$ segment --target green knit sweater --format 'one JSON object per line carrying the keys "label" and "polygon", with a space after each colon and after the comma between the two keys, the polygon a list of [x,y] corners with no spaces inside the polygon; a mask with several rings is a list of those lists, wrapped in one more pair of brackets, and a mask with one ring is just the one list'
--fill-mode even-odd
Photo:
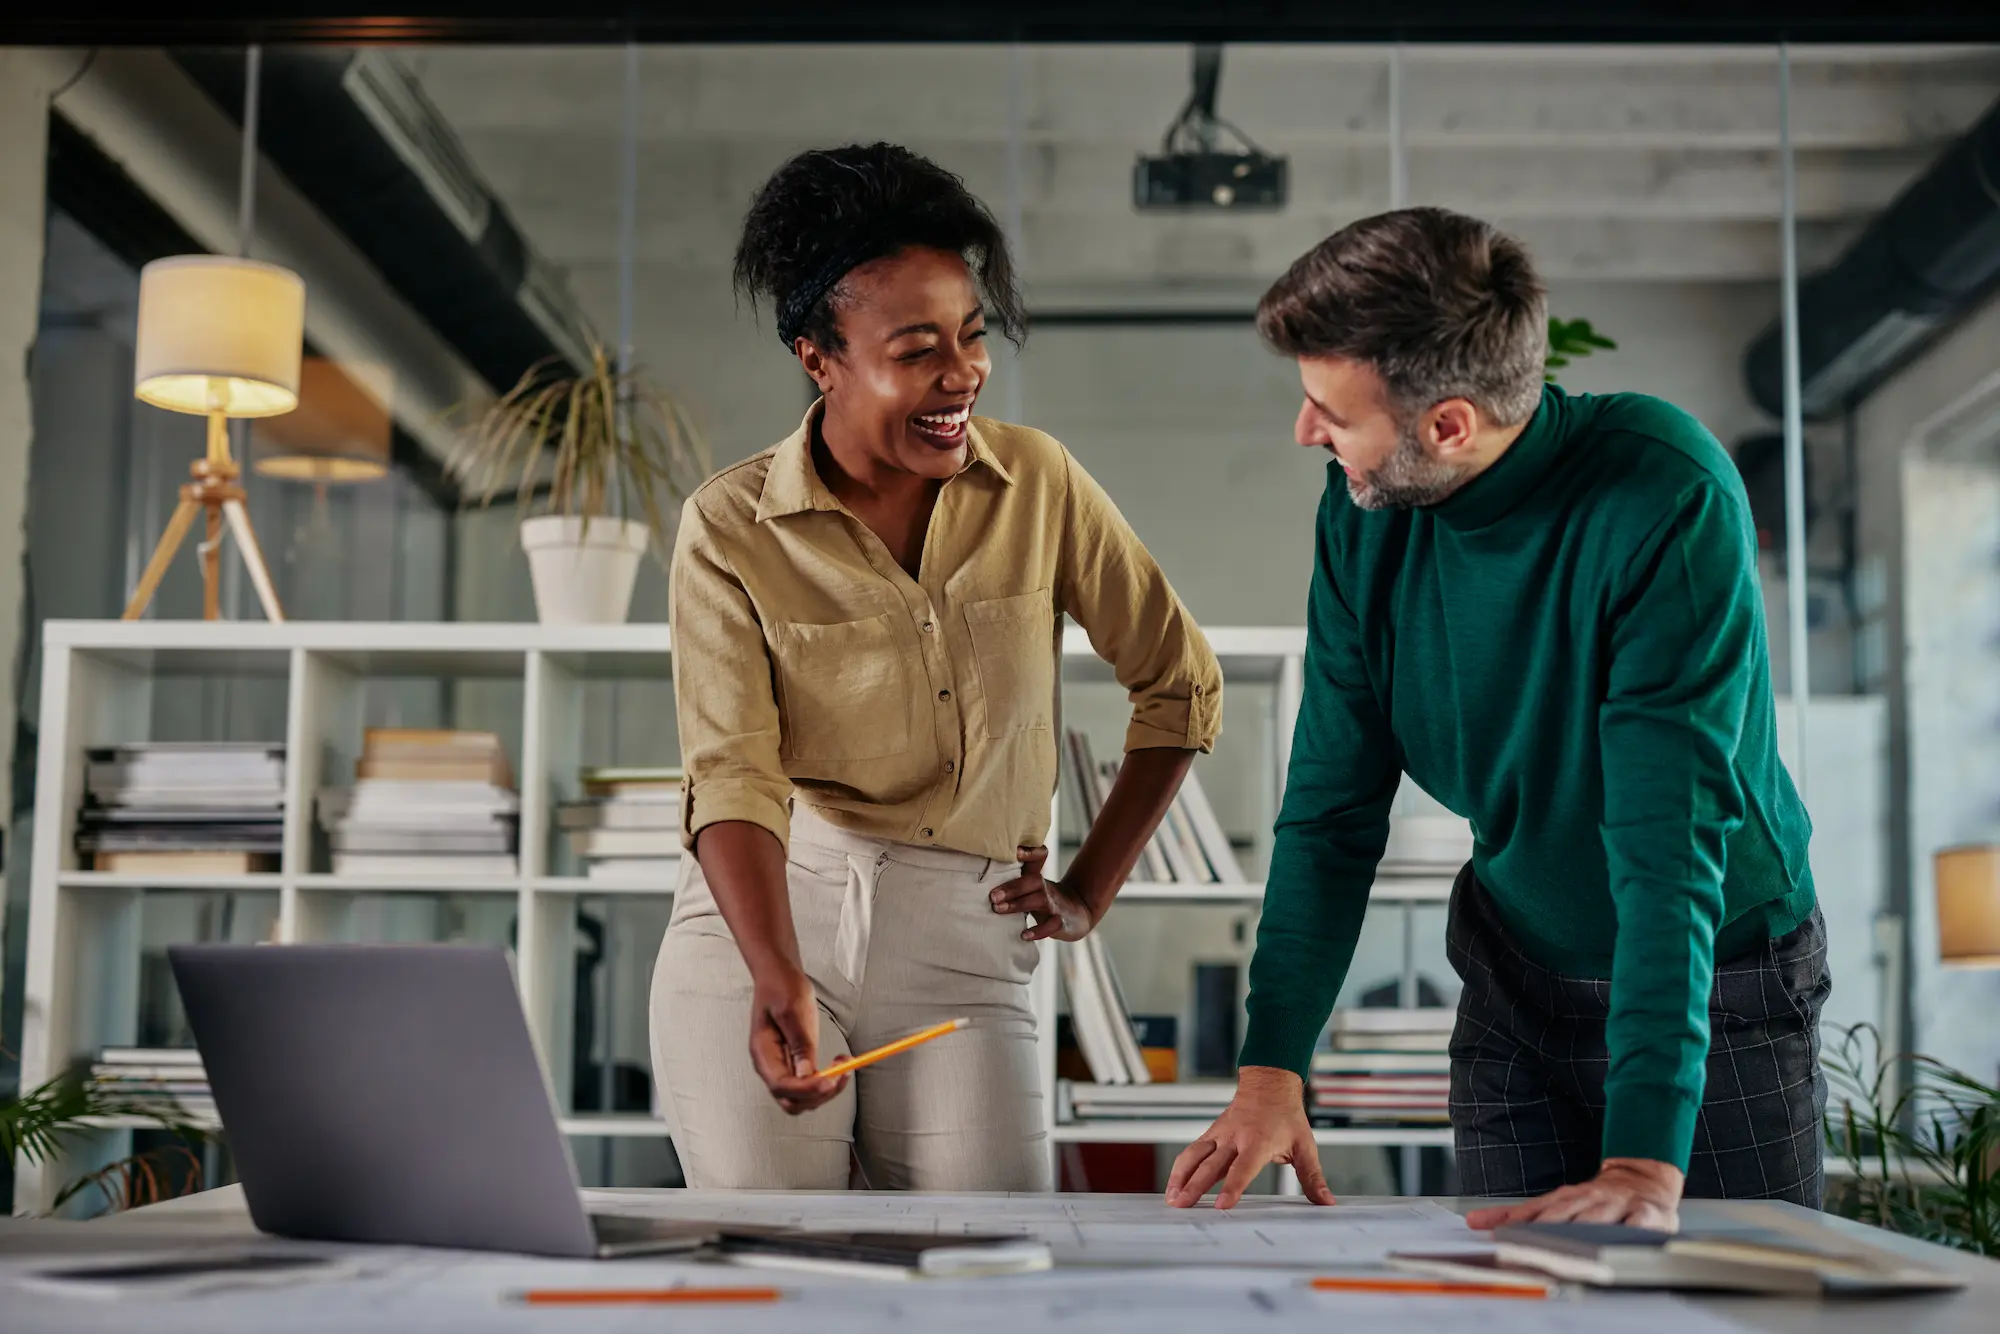
{"label": "green knit sweater", "polygon": [[1573,396],[1551,386],[1530,425],[1488,470],[1440,505],[1409,511],[1362,511],[1333,466],[1319,514],[1303,693],[1254,960],[1242,1062],[1303,1072],[1350,965],[1401,773],[1473,825],[1475,871],[1506,925],[1535,960],[1565,975],[1611,979],[1603,1155],[1659,1159],[1685,1168],[1704,1087],[1712,965],[1796,928],[1813,910],[1808,817],[1778,756],[1766,636],[1747,498],[1732,463],[1714,437],[1683,411],[1643,395]]}

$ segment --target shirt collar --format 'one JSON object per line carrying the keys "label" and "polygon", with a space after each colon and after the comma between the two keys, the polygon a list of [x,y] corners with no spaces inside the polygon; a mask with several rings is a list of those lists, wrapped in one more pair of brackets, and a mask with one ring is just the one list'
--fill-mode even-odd
{"label": "shirt collar", "polygon": [[1452,528],[1471,529],[1483,528],[1510,513],[1539,486],[1562,451],[1573,425],[1573,407],[1565,392],[1553,384],[1544,386],[1540,405],[1526,427],[1493,464],[1445,500],[1424,510]]}
{"label": "shirt collar", "polygon": [[[756,517],[758,521],[814,510],[840,511],[844,508],[819,477],[812,459],[812,444],[815,428],[824,410],[824,398],[814,401],[797,429],[776,447],[760,496]],[[975,419],[968,422],[969,468],[976,463],[990,470],[1003,484],[1012,485],[1014,478],[993,452]]]}

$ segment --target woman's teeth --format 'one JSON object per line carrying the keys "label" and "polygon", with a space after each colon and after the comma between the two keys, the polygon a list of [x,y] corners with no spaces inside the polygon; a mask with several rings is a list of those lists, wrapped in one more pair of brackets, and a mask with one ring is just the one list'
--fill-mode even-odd
{"label": "woman's teeth", "polygon": [[917,428],[926,435],[942,438],[952,438],[962,433],[968,421],[970,413],[969,405],[939,413],[917,415],[912,419]]}

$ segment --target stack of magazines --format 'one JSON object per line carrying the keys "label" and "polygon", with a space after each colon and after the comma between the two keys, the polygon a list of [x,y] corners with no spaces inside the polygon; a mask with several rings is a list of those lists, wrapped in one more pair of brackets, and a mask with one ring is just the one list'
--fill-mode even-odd
{"label": "stack of magazines", "polygon": [[683,770],[672,767],[586,767],[579,776],[585,794],[581,799],[558,804],[555,824],[566,833],[572,849],[589,879],[671,881],[679,869]]}
{"label": "stack of magazines", "polygon": [[[1191,769],[1161,824],[1144,849],[1136,877],[1153,883],[1243,884],[1244,873],[1195,772]],[[1063,788],[1069,795],[1069,814],[1085,830],[1095,821],[1119,769],[1118,760],[1096,761],[1086,734],[1071,728],[1066,733],[1062,752]]]}
{"label": "stack of magazines", "polygon": [[353,786],[321,789],[317,798],[319,820],[328,835],[334,873],[371,876],[414,875],[513,876],[518,870],[518,798],[509,761],[497,736],[490,732],[377,728],[367,730]]}
{"label": "stack of magazines", "polygon": [[281,850],[287,752],[282,744],[258,742],[153,742],[86,749],[85,800],[79,812],[75,848],[96,870],[129,873],[200,875],[232,875],[276,870]]}
{"label": "stack of magazines", "polygon": [[1400,1008],[1370,1007],[1336,1010],[1329,1025],[1331,1049],[1314,1054],[1310,1092],[1315,1120],[1351,1124],[1438,1124],[1448,1120],[1449,1070],[1448,1044],[1456,1012],[1448,1007]]}
{"label": "stack of magazines", "polygon": [[199,1051],[187,1048],[133,1048],[105,1047],[91,1068],[91,1076],[100,1093],[135,1111],[197,1123],[216,1121],[214,1101]]}

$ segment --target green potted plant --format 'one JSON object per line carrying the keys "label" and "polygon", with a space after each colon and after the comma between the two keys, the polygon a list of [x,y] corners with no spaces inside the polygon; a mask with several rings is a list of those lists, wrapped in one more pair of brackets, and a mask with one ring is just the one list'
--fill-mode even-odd
{"label": "green potted plant", "polygon": [[202,1187],[202,1161],[196,1150],[210,1138],[210,1131],[193,1124],[171,1100],[123,1093],[91,1077],[87,1066],[79,1066],[23,1093],[0,1098],[0,1157],[36,1165],[58,1162],[68,1141],[94,1131],[99,1120],[114,1117],[174,1133],[175,1141],[101,1166],[65,1184],[52,1199],[56,1209],[93,1191],[101,1195],[105,1207],[116,1211],[194,1192]]}
{"label": "green potted plant", "polygon": [[1863,1024],[1844,1031],[1822,1060],[1835,1098],[1826,1120],[1827,1147],[1847,1164],[1847,1175],[1829,1191],[1827,1210],[1898,1232],[1985,1256],[2000,1257],[2000,1089],[1925,1055],[1896,1056],[1885,1052],[1874,1026]]}
{"label": "green potted plant", "polygon": [[579,371],[557,360],[532,366],[510,390],[466,421],[450,470],[487,506],[504,489],[512,489],[521,514],[520,540],[528,559],[539,620],[546,624],[617,623],[626,619],[640,559],[650,547],[663,562],[671,548],[672,506],[699,485],[709,470],[709,451],[683,405],[633,369],[618,369],[602,345],[591,344],[589,365]]}

